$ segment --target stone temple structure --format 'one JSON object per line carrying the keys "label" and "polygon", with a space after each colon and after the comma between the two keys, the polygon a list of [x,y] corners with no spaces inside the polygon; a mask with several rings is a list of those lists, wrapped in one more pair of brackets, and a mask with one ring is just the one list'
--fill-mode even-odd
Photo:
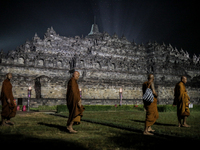
{"label": "stone temple structure", "polygon": [[13,74],[12,83],[14,96],[18,101],[24,105],[27,103],[27,90],[30,85],[32,87],[30,104],[32,108],[41,105],[53,105],[66,104],[65,99],[68,81],[75,69],[80,72],[79,86],[82,90],[82,97],[83,103],[88,105],[97,104],[108,105],[119,104],[119,89],[123,88],[123,99],[122,104],[142,104],[142,83],[146,81],[149,73],[155,74],[155,82],[156,90],[159,96],[158,101],[159,104],[172,104],[175,84],[179,81],[181,76],[184,75],[188,77],[187,89],[192,103],[196,104],[200,104],[200,57],[195,55],[191,58],[187,52],[182,50],[178,50],[170,45],[160,44],[156,42],[149,42],[146,44],[137,44],[133,42],[129,42],[124,36],[119,37],[115,34],[112,36],[105,32],[103,33],[99,32],[98,26],[94,23],[89,34],[85,37],[76,36],[74,37],[67,37],[58,35],[51,26],[47,31],[42,40],[36,33],[31,41],[27,41],[16,49],[5,54],[1,50],[0,57],[0,85],[5,78],[5,74],[9,72]]}

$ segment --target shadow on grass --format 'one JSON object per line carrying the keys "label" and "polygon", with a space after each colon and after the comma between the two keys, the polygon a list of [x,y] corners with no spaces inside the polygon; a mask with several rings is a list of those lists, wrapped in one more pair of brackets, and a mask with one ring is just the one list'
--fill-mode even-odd
{"label": "shadow on grass", "polygon": [[[174,148],[183,149],[191,149],[195,148],[200,145],[199,144],[200,140],[198,139],[182,137],[173,136],[171,135],[167,135],[164,133],[154,133],[154,136],[149,136],[141,134],[144,132],[141,130],[135,129],[131,127],[126,127],[110,123],[103,123],[96,121],[92,121],[88,119],[82,119],[82,121],[98,124],[107,126],[119,129],[121,129],[134,132],[126,133],[120,132],[116,135],[111,137],[108,137],[110,142],[115,145],[115,148],[130,149],[146,149],[144,150],[151,149],[155,150],[160,149],[176,149]],[[61,117],[66,118],[68,117],[63,115],[57,114],[50,114],[53,115]],[[176,126],[172,124],[166,124],[158,123],[160,125]],[[132,120],[135,121],[136,121],[144,123],[144,121],[136,120]]]}
{"label": "shadow on grass", "polygon": [[[105,123],[97,121],[93,121],[88,119],[80,119],[83,121],[93,123],[107,126],[116,128],[121,129],[127,130],[129,131],[133,131],[139,133],[143,133],[143,131],[129,126],[130,127],[128,127],[117,125],[110,123]],[[171,124],[157,123],[156,121],[155,125],[171,126],[176,126],[175,124]],[[68,117],[63,115],[57,114],[49,114],[52,115],[57,116],[65,118],[66,118]],[[138,122],[145,123],[145,121],[137,120],[130,120],[133,121]],[[161,135],[161,136],[164,134],[153,133],[156,135]]]}
{"label": "shadow on grass", "polygon": [[53,124],[49,124],[41,122],[37,123],[40,125],[44,125],[48,127],[56,128],[63,132],[68,132],[66,126],[62,126]]}
{"label": "shadow on grass", "polygon": [[[116,128],[129,131],[132,131],[136,133],[141,133],[139,134],[143,136],[143,130],[138,129],[133,127],[128,126],[128,127],[120,125],[114,124],[109,122],[107,123],[105,122],[95,121],[87,119],[81,119],[81,120],[86,122],[98,124],[103,125],[110,127]],[[164,134],[166,133],[158,133],[154,132],[154,135],[158,137],[172,138],[176,137],[175,136]],[[154,123],[158,125],[169,126],[177,126],[173,124],[172,124]],[[57,116],[65,118],[66,118],[68,117],[63,115],[57,114],[49,114],[52,115]],[[137,120],[131,120],[133,121],[145,123],[145,121]],[[177,138],[179,138],[178,136]]]}
{"label": "shadow on grass", "polygon": [[198,145],[199,147],[199,142],[200,140],[185,138],[181,137],[167,136],[150,136],[141,134],[129,133],[123,134],[123,133],[116,136],[112,137],[111,136],[109,140],[113,142],[116,147],[119,147],[125,149],[143,149],[147,150],[150,149],[154,150],[169,149],[193,149],[197,148]]}
{"label": "shadow on grass", "polygon": [[[125,130],[131,131],[139,133],[142,133],[142,131],[132,127],[128,127],[117,125],[110,123],[101,122],[87,119],[81,119],[81,121],[85,121],[86,122],[98,124],[103,125],[110,127],[112,127]],[[66,118],[68,117],[63,115],[57,114],[49,114],[52,115],[57,116],[65,118]]]}
{"label": "shadow on grass", "polygon": [[30,147],[32,149],[44,148],[45,149],[56,149],[65,147],[63,148],[67,149],[81,149],[86,150],[86,148],[85,148],[78,143],[68,141],[57,139],[53,139],[53,137],[48,139],[37,138],[35,137],[19,134],[5,134],[0,132],[0,144],[3,145],[8,146],[9,149],[16,149],[17,147],[26,148]]}
{"label": "shadow on grass", "polygon": [[[178,125],[172,124],[168,124],[155,122],[154,124],[157,125],[170,126],[176,126]],[[145,121],[138,120],[134,120],[132,119],[131,121],[143,123],[145,123]]]}

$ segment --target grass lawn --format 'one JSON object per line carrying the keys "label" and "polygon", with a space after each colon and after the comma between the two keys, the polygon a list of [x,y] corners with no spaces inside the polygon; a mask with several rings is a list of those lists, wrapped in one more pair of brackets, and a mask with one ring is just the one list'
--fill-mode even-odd
{"label": "grass lawn", "polygon": [[19,114],[11,120],[16,124],[11,127],[0,127],[0,143],[10,147],[8,148],[41,148],[45,147],[45,149],[52,148],[50,149],[63,147],[63,149],[72,149],[76,148],[96,150],[97,149],[101,150],[112,149],[167,149],[174,149],[178,147],[178,149],[193,149],[199,146],[200,138],[200,113],[192,111],[190,116],[187,121],[191,128],[177,128],[177,118],[175,112],[159,112],[159,118],[156,123],[152,127],[155,131],[155,136],[145,136],[142,134],[144,126],[145,112],[143,111],[136,110],[132,111],[85,111],[80,125],[74,126],[74,129],[78,131],[78,134],[70,134],[66,132],[66,126],[67,118],[63,117],[68,115],[68,113],[61,113],[53,115],[45,114],[40,112],[35,113]]}

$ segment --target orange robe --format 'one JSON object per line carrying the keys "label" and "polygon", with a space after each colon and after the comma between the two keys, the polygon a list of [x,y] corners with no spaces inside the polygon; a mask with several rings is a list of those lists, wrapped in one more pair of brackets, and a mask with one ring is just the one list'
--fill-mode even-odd
{"label": "orange robe", "polygon": [[[6,79],[5,79],[2,85],[1,98],[0,98],[2,102],[2,109],[1,116],[5,119],[9,119],[13,117],[15,117],[16,113],[16,107],[14,103],[14,99],[12,91],[12,86],[10,82],[10,80]],[[10,103],[7,102],[8,99],[10,99]]]}
{"label": "orange robe", "polygon": [[[145,126],[152,126],[159,117],[157,106],[157,97],[154,96],[154,101],[152,103],[148,102],[147,102],[143,100],[145,109],[146,109],[146,115]],[[144,94],[149,85],[148,81],[143,83],[143,89],[142,87],[143,91],[143,95]],[[150,88],[152,91],[151,85]]]}
{"label": "orange robe", "polygon": [[181,117],[188,116],[190,115],[189,104],[189,102],[188,104],[190,98],[189,97],[186,90],[185,85],[182,81],[181,81],[177,83],[174,90],[174,96],[175,96],[174,100],[174,104],[178,105],[177,106],[177,116],[183,118]]}
{"label": "orange robe", "polygon": [[78,103],[80,100],[80,95],[79,88],[77,82],[74,78],[73,76],[69,81],[68,83],[66,99],[67,101],[67,105],[69,112],[69,119],[68,117],[67,125],[71,124],[69,123],[73,121],[74,121],[74,124],[80,124],[80,118],[84,115],[82,114],[85,108],[84,108],[82,104],[80,108],[78,104]]}

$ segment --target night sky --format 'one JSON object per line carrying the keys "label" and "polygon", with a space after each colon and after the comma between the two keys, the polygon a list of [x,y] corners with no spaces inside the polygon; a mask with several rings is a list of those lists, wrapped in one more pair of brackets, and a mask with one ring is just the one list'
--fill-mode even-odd
{"label": "night sky", "polygon": [[98,24],[100,33],[105,31],[112,35],[115,33],[120,37],[124,34],[129,41],[133,41],[139,44],[143,43],[145,44],[149,41],[153,42],[156,41],[161,44],[163,43],[167,44],[171,43],[172,47],[177,47],[178,50],[182,49],[189,52],[190,56],[191,56],[195,53],[198,57],[200,53],[199,42],[200,29],[199,4],[197,1],[188,0],[188,1],[183,0],[179,1],[171,0],[53,0],[0,0],[0,49],[2,49],[6,52],[14,49],[20,45],[24,44],[27,39],[31,40],[36,32],[42,40],[48,28],[53,27],[57,34],[68,37],[73,37],[77,35],[81,36],[85,36],[90,32],[91,26],[94,22],[94,16],[96,16],[96,23]]}

